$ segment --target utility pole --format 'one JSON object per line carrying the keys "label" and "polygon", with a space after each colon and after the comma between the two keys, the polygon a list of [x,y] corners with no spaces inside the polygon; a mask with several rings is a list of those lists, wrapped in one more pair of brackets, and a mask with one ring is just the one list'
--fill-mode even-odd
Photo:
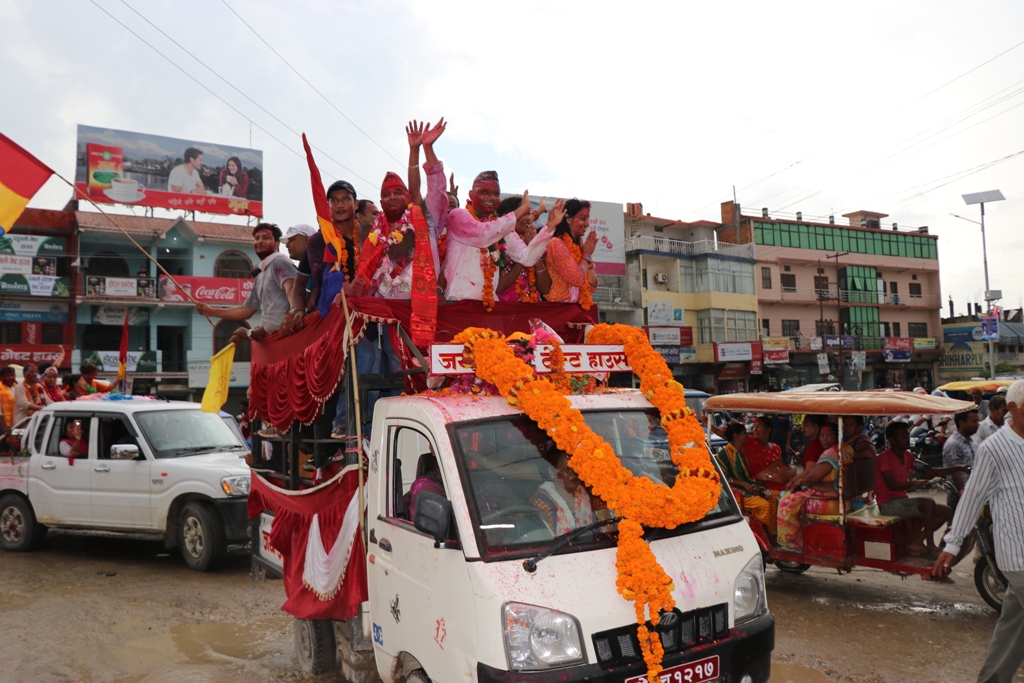
{"label": "utility pole", "polygon": [[842,283],[839,276],[839,258],[849,254],[849,252],[838,253],[826,255],[826,259],[835,259],[837,274],[837,319],[839,326],[840,338],[838,356],[838,361],[840,377],[840,385],[841,389],[845,389],[845,378],[846,372],[843,364],[842,321],[841,317],[842,301]]}

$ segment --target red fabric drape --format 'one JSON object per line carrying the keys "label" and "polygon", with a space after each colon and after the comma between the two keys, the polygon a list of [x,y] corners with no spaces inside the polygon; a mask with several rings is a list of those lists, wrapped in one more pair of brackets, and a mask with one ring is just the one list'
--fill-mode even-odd
{"label": "red fabric drape", "polygon": [[247,505],[250,518],[255,518],[265,509],[274,511],[274,518],[269,542],[284,558],[283,581],[286,597],[282,610],[298,618],[320,620],[344,620],[357,615],[360,604],[368,599],[365,553],[358,529],[340,591],[331,599],[323,601],[303,584],[306,550],[313,514],[317,515],[325,550],[329,552],[340,531],[345,512],[353,496],[357,495],[358,471],[353,466],[336,478],[317,487],[301,491],[286,491],[273,486],[254,471]]}
{"label": "red fabric drape", "polygon": [[[250,412],[280,429],[288,429],[294,420],[309,424],[319,417],[322,404],[334,394],[346,367],[347,344],[344,317],[340,304],[331,307],[326,319],[315,313],[307,316],[303,330],[289,336],[271,335],[252,344]],[[435,343],[446,343],[467,327],[488,327],[506,334],[531,331],[529,320],[536,318],[548,324],[568,343],[583,343],[584,326],[598,322],[597,307],[584,311],[576,304],[496,303],[489,314],[480,301],[461,301],[438,306]],[[356,341],[362,336],[364,322],[400,323],[406,330],[410,329],[412,302],[390,300],[373,297],[360,297],[348,299]],[[407,349],[402,355],[406,367],[411,367],[412,354]]]}

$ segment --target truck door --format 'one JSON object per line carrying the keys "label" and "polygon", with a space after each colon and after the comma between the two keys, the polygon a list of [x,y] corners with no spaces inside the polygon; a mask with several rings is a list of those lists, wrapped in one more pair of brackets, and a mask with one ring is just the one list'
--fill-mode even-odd
{"label": "truck door", "polygon": [[[150,529],[153,525],[153,516],[151,508],[151,463],[140,442],[137,432],[126,415],[101,413],[96,416],[97,423],[96,436],[97,451],[95,460],[91,461],[92,512],[95,525],[111,528]],[[110,457],[111,447],[116,445],[133,445],[139,448],[139,458],[134,460],[115,460]]]}
{"label": "truck door", "polygon": [[[33,456],[33,462],[39,464],[32,470],[29,482],[29,497],[35,508],[38,520],[45,524],[87,525],[92,523],[90,477],[92,470],[91,461],[89,457],[91,441],[95,431],[92,427],[92,417],[87,413],[73,413],[60,411],[53,414],[52,425],[39,454]],[[60,451],[63,440],[66,452],[71,440],[67,439],[68,426],[76,422],[80,423],[82,429],[81,454],[77,457],[70,457]]]}
{"label": "truck door", "polygon": [[377,478],[374,499],[378,502],[369,516],[377,545],[371,541],[368,547],[374,558],[368,568],[374,647],[392,657],[403,651],[413,654],[434,680],[450,680],[444,677],[449,668],[444,661],[450,643],[447,637],[453,613],[459,609],[459,602],[449,595],[451,586],[466,587],[467,581],[458,577],[466,574],[465,559],[460,550],[434,548],[434,539],[416,530],[409,518],[410,495],[415,481],[421,479],[415,490],[424,489],[448,496],[448,489],[433,453],[437,452],[433,439],[422,425],[409,421],[395,421],[388,424],[387,451],[381,459],[382,474]]}

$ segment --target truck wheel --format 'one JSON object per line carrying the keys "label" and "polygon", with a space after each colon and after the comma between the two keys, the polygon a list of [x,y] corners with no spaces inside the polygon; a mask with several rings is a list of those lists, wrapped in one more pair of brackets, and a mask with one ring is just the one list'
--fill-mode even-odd
{"label": "truck wheel", "polygon": [[976,565],[974,575],[976,587],[979,593],[986,603],[1000,613],[1007,586],[1007,582],[998,569],[989,561],[987,556],[981,556]]}
{"label": "truck wheel", "polygon": [[192,569],[203,572],[215,570],[223,564],[227,547],[224,530],[217,514],[206,504],[191,501],[183,507],[179,523],[179,545],[184,562]]}
{"label": "truck wheel", "polygon": [[407,676],[406,683],[432,683],[426,673],[423,669],[418,669],[413,671]]}
{"label": "truck wheel", "polygon": [[300,667],[304,672],[314,675],[320,675],[333,671],[336,667],[336,654],[337,648],[333,622],[329,620],[316,620],[294,619],[294,634],[295,648]]}
{"label": "truck wheel", "polygon": [[800,563],[777,560],[774,563],[779,570],[789,573],[798,574],[802,573],[808,570],[811,565],[809,564]]}
{"label": "truck wheel", "polygon": [[0,548],[7,551],[22,552],[34,549],[39,546],[45,533],[45,528],[37,523],[30,504],[21,495],[9,494],[0,499]]}

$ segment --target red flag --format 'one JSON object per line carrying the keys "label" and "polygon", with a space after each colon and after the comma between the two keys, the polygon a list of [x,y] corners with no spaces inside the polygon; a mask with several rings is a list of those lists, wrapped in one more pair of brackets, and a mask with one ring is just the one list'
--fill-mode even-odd
{"label": "red flag", "polygon": [[0,236],[9,231],[32,197],[54,172],[29,153],[2,134],[0,134]]}
{"label": "red flag", "polygon": [[118,357],[119,365],[117,376],[119,390],[123,393],[125,388],[124,384],[125,382],[128,357],[129,314],[130,308],[126,306],[121,343]]}
{"label": "red flag", "polygon": [[333,254],[329,250],[325,250],[324,258],[325,262],[333,263],[337,261],[337,255],[341,250],[341,237],[334,225],[320,173],[313,157],[311,149],[303,132],[302,138],[311,177],[311,186],[318,224],[326,244],[334,247]]}

